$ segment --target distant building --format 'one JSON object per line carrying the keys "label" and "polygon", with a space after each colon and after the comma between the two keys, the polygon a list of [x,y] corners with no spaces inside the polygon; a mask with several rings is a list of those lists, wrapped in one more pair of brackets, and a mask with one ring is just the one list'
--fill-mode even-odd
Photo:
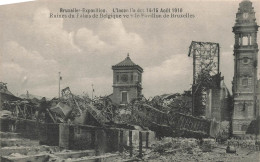
{"label": "distant building", "polygon": [[114,103],[121,104],[126,104],[130,102],[134,99],[140,98],[142,95],[142,76],[143,70],[140,66],[136,64],[130,59],[129,55],[127,55],[127,57],[121,62],[113,66],[112,65],[113,75],[113,93],[110,97]]}
{"label": "distant building", "polygon": [[233,127],[233,134],[239,136],[245,134],[251,122],[257,118],[257,71],[258,51],[257,36],[258,26],[256,21],[254,9],[251,2],[248,0],[243,0],[239,5],[238,11],[236,15],[236,22],[233,28],[233,33],[235,34],[234,55],[234,71],[233,86],[234,104],[233,121],[232,119]]}
{"label": "distant building", "polygon": [[15,101],[21,99],[17,97],[12,94],[8,89],[6,84],[8,83],[6,83],[0,82],[0,112],[3,108],[3,106],[4,102],[9,101]]}

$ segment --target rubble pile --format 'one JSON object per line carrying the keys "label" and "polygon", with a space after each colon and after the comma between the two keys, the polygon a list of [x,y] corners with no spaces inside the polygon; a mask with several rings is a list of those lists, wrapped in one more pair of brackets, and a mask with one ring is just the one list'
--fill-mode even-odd
{"label": "rubble pile", "polygon": [[153,148],[152,148],[154,152],[163,153],[167,153],[165,154],[171,153],[175,153],[177,152],[182,153],[186,153],[193,154],[197,152],[200,150],[199,145],[200,141],[196,139],[192,138],[175,138],[165,137],[167,138],[163,138],[161,141],[157,141],[154,145]]}
{"label": "rubble pile", "polygon": [[[166,114],[170,114],[176,112],[182,113],[185,114],[190,115],[191,111],[191,96],[190,91],[186,91],[182,94],[177,93],[175,94],[165,94],[160,96],[156,96],[152,98],[147,99],[144,97],[134,100],[130,103],[124,106],[118,106],[117,104],[117,109],[119,109],[120,113],[116,116],[115,117],[115,121],[117,121],[123,123],[129,123],[139,125],[143,127],[150,127],[151,125],[151,121],[153,121],[158,114],[162,113]],[[151,113],[151,116],[148,116],[147,113]],[[161,119],[164,120],[168,120],[166,119]]]}
{"label": "rubble pile", "polygon": [[32,100],[28,100],[22,99],[24,100],[10,101],[5,101],[3,104],[3,111],[9,112],[10,115],[7,117],[17,117],[26,119],[30,119],[35,120],[37,118],[36,116],[39,109],[40,102],[36,101],[36,102]]}
{"label": "rubble pile", "polygon": [[[108,123],[112,121],[113,122],[115,114],[116,114],[116,107],[108,97],[96,97],[93,99],[91,99],[87,96],[80,96],[72,94],[68,86],[67,88],[63,89],[62,92],[62,96],[58,102],[54,104],[48,109],[47,110],[52,119],[54,123],[65,123],[82,124],[99,125],[104,126]],[[93,117],[89,119],[89,115]]]}
{"label": "rubble pile", "polygon": [[[143,98],[136,99],[125,105],[118,105],[113,103],[109,97],[96,97],[92,100],[86,95],[83,96],[75,95],[71,92],[69,87],[62,89],[60,99],[54,98],[52,100],[48,100],[44,97],[40,100],[35,98],[31,99],[28,98],[15,101],[6,101],[3,106],[5,110],[10,111],[11,117],[33,120],[44,123],[60,123],[77,124],[99,126],[117,126],[121,124],[126,125],[136,125],[140,126],[145,130],[149,129],[154,131],[161,130],[160,127],[164,130],[159,132],[161,132],[163,136],[171,136],[173,133],[178,118],[175,117],[173,113],[183,113],[188,118],[192,118],[189,116],[191,109],[191,95],[189,91],[185,92],[182,94],[173,94],[157,96],[149,99]],[[188,130],[188,135],[192,130]],[[204,132],[197,132],[200,134]],[[9,113],[5,113],[6,116]]]}
{"label": "rubble pile", "polygon": [[174,161],[204,161],[244,161],[248,160],[255,161],[260,158],[259,152],[254,150],[250,150],[246,148],[234,148],[237,150],[234,152],[227,152],[227,144],[218,144],[214,139],[206,138],[201,140],[192,138],[175,138],[167,137],[155,142],[153,146],[147,149],[143,149],[143,156],[141,159],[136,152],[136,156],[132,158],[147,161],[155,162]]}
{"label": "rubble pile", "polygon": [[228,140],[227,139],[227,143],[228,145],[237,147],[246,148],[253,150],[260,150],[260,141],[258,140],[247,138],[249,139],[242,139],[232,138]]}
{"label": "rubble pile", "polygon": [[93,100],[86,96],[80,96],[72,94],[68,87],[62,90],[62,95],[60,99],[54,98],[52,100],[48,100],[44,97],[40,100],[35,98],[31,99],[24,99],[20,98],[15,101],[8,100],[4,101],[3,106],[3,110],[0,115],[4,117],[19,118],[33,120],[45,123],[65,123],[82,124],[86,124],[87,116],[89,113],[93,117],[96,123],[103,125],[113,120],[116,113],[116,106],[112,104],[112,101],[107,97],[97,97]]}

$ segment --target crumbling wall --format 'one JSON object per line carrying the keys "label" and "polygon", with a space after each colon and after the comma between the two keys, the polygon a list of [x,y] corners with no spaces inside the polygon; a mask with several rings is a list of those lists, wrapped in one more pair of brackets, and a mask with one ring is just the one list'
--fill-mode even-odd
{"label": "crumbling wall", "polygon": [[77,125],[70,125],[69,132],[69,149],[83,150],[86,149],[94,149],[95,137],[95,130],[100,128],[98,128],[89,126]]}
{"label": "crumbling wall", "polygon": [[25,120],[19,119],[21,120],[16,120],[15,122],[16,132],[21,134],[22,137],[30,139],[39,139],[39,132],[38,125],[40,124],[35,121],[31,120]]}
{"label": "crumbling wall", "polygon": [[39,127],[38,129],[39,124],[35,121],[29,120],[18,119],[6,118],[2,118],[0,119],[1,127],[1,131],[6,132],[13,132],[20,133],[21,136],[30,139],[39,139]]}
{"label": "crumbling wall", "polygon": [[59,144],[59,124],[45,123],[39,123],[39,128],[38,126],[39,132],[40,144],[43,144],[53,146],[58,146]]}

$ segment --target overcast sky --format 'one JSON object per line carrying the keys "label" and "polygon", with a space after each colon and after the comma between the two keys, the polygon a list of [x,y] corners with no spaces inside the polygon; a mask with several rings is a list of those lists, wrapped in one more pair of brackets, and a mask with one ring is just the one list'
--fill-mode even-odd
{"label": "overcast sky", "polygon": [[[233,73],[233,51],[234,37],[232,30],[235,21],[235,17],[240,1],[234,0],[217,2],[211,1],[139,1],[135,3],[131,1],[99,1],[75,0],[58,2],[39,1],[0,6],[0,81],[6,82],[10,91],[14,94],[25,94],[27,89],[32,94],[51,98],[58,95],[58,72],[60,71],[63,78],[61,82],[61,88],[70,87],[73,93],[80,94],[84,92],[91,94],[91,84],[94,83],[95,95],[108,95],[112,93],[112,71],[111,66],[123,60],[129,52],[132,61],[144,68],[143,79],[143,94],[147,97],[168,93],[182,92],[191,88],[192,78],[192,58],[188,58],[188,48],[192,40],[199,41],[215,42],[220,44],[220,69],[230,92]],[[108,10],[115,8],[141,8],[182,7],[186,12],[196,15],[194,19],[98,19],[49,19],[50,12],[56,13],[62,8],[104,8]],[[260,2],[253,1],[256,14],[257,22],[260,23]]]}

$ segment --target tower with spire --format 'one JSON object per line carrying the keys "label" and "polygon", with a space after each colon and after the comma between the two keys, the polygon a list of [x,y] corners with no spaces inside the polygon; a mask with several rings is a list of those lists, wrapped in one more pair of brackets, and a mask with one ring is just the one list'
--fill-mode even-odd
{"label": "tower with spire", "polygon": [[143,69],[138,65],[133,62],[130,58],[129,54],[127,54],[127,56],[124,60],[117,64],[113,66],[112,65],[113,75],[113,93],[111,97],[111,98],[114,103],[121,104],[126,104],[130,102],[134,99],[140,98],[142,94],[142,77]]}
{"label": "tower with spire", "polygon": [[252,121],[256,119],[257,115],[257,73],[258,51],[257,36],[258,26],[256,21],[254,9],[251,2],[248,0],[243,0],[239,5],[238,11],[236,14],[236,20],[235,24],[233,28],[233,33],[235,34],[234,55],[234,68],[233,87],[234,103],[234,107],[232,123],[233,135],[241,135],[246,134],[248,127]]}

